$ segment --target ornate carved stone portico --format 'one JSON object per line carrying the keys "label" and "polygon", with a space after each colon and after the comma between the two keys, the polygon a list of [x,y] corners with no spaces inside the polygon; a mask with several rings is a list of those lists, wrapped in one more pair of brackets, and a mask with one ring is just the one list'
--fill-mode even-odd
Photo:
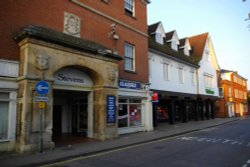
{"label": "ornate carved stone portico", "polygon": [[39,133],[39,109],[37,103],[33,102],[34,97],[38,95],[35,90],[35,86],[42,76],[42,71],[44,74],[43,78],[49,83],[50,89],[49,93],[47,95],[49,99],[47,103],[44,115],[43,138],[43,148],[53,148],[55,143],[52,141],[53,111],[53,98],[54,74],[59,70],[65,67],[73,68],[83,71],[90,76],[93,82],[93,87],[89,88],[93,93],[92,104],[93,102],[93,133],[92,137],[98,139],[103,140],[116,137],[117,135],[117,122],[113,124],[106,124],[106,98],[108,94],[117,97],[118,93],[117,81],[118,77],[118,63],[122,58],[101,45],[75,37],[70,36],[50,29],[34,26],[30,26],[25,28],[16,39],[18,41],[20,49],[20,64],[18,86],[19,84],[18,97],[18,109],[17,132],[17,151],[22,152],[30,151],[38,149]]}

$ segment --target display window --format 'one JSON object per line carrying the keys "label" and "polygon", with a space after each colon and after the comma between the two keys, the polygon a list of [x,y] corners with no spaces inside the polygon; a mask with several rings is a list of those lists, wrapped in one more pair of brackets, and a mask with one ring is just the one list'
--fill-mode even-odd
{"label": "display window", "polygon": [[119,105],[118,122],[118,126],[119,128],[126,127],[141,126],[141,124],[142,104],[140,99],[119,99]]}

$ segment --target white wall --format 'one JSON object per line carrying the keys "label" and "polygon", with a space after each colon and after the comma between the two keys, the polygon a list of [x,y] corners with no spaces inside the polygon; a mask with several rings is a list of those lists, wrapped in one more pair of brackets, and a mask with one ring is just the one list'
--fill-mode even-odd
{"label": "white wall", "polygon": [[18,75],[18,69],[19,63],[15,61],[4,60],[0,60],[0,76],[13,77],[17,77]]}
{"label": "white wall", "polygon": [[[191,71],[196,73],[196,69],[190,65],[178,62],[175,60],[168,58],[162,56],[151,52],[149,52],[149,65],[150,71],[149,82],[151,83],[150,88],[151,89],[152,89],[175,92],[193,94],[197,94],[197,82],[196,83],[192,83]],[[169,72],[169,80],[164,80],[163,64],[168,62],[170,71]],[[180,83],[179,81],[178,68],[181,67],[184,69],[184,83]]]}
{"label": "white wall", "polygon": [[[198,68],[199,87],[199,94],[204,95],[215,96],[219,96],[218,91],[218,82],[216,70],[220,70],[219,69],[216,58],[212,45],[210,38],[206,43],[202,58],[199,64],[200,66],[199,70]],[[212,85],[213,86],[209,86],[209,87],[205,85],[205,79],[204,75],[208,75],[212,77],[213,78]],[[214,94],[208,94],[205,89],[209,89],[214,91]]]}

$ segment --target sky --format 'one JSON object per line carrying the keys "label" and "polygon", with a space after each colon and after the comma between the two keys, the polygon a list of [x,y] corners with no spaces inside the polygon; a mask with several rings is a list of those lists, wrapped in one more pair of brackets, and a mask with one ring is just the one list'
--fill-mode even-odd
{"label": "sky", "polygon": [[207,32],[210,34],[213,44],[220,69],[225,69],[235,71],[241,76],[248,79],[248,90],[250,90],[250,20],[246,20],[250,11],[250,0],[246,0],[246,2],[242,2],[242,0],[151,0],[151,2],[148,6],[148,25],[161,21],[166,32],[176,30],[179,38],[189,37]]}

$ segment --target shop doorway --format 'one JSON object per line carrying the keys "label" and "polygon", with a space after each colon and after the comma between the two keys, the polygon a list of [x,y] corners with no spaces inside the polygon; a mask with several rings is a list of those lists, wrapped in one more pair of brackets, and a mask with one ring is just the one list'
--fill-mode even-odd
{"label": "shop doorway", "polygon": [[54,101],[53,108],[53,128],[52,126],[53,135],[52,137],[55,144],[57,146],[69,145],[86,141],[88,141],[88,132],[89,126],[88,128],[89,118],[88,120],[89,114],[89,104],[88,106],[89,101],[88,99],[90,92],[84,91],[79,91],[65,90],[55,89],[53,92],[53,97]]}

